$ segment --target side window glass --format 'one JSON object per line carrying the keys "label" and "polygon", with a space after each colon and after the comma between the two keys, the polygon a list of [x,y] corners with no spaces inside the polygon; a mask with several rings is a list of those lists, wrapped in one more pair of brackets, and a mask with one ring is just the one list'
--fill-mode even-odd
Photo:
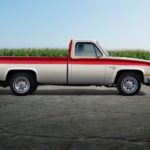
{"label": "side window glass", "polygon": [[75,56],[88,57],[97,57],[98,55],[98,57],[102,56],[102,55],[98,48],[92,43],[77,43],[75,49]]}
{"label": "side window glass", "polygon": [[95,46],[96,56],[98,57],[102,57],[102,54],[98,48],[94,45]]}

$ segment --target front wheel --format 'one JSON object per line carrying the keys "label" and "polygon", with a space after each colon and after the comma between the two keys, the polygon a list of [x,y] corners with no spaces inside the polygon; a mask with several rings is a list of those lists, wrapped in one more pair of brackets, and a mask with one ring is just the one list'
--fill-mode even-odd
{"label": "front wheel", "polygon": [[24,96],[32,93],[33,90],[35,86],[35,82],[33,78],[30,74],[24,73],[16,73],[18,74],[14,74],[10,81],[10,88],[13,94],[19,96]]}
{"label": "front wheel", "polygon": [[136,74],[132,73],[126,73],[122,75],[118,78],[117,85],[117,87],[119,91],[122,95],[130,96],[134,95],[138,93],[141,87],[141,83],[140,79]]}
{"label": "front wheel", "polygon": [[38,86],[38,84],[35,84],[32,90],[32,94],[33,93],[37,90]]}

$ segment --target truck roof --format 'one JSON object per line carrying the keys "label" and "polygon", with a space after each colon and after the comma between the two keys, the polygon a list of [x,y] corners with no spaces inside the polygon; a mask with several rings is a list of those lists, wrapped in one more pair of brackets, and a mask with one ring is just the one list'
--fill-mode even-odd
{"label": "truck roof", "polygon": [[99,42],[96,40],[92,39],[88,40],[84,39],[85,40],[81,39],[71,39],[75,42]]}

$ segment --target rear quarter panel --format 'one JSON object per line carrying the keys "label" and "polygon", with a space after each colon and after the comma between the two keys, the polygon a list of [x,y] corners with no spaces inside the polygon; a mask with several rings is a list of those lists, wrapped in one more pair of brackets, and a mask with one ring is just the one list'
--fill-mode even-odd
{"label": "rear quarter panel", "polygon": [[42,84],[66,84],[67,80],[67,58],[60,58],[42,57],[1,57],[0,60],[0,80],[5,82],[7,73],[12,70],[31,70],[35,72],[36,73],[38,82]]}

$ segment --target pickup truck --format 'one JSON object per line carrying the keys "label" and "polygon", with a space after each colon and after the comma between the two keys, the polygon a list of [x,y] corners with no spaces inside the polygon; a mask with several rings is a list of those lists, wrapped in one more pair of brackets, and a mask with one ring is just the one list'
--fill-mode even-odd
{"label": "pickup truck", "polygon": [[128,96],[134,95],[138,93],[141,87],[141,84],[150,85],[150,61],[143,60],[130,58],[114,57],[109,56],[108,52],[101,48],[97,41],[87,40],[71,40],[69,46],[68,53],[68,57],[6,57],[0,57],[0,85],[4,87],[10,86],[11,91],[15,95],[22,96],[26,95],[31,94],[37,89],[38,85],[55,85],[78,86],[89,86],[93,85],[98,86],[115,87],[119,90],[120,94]]}

